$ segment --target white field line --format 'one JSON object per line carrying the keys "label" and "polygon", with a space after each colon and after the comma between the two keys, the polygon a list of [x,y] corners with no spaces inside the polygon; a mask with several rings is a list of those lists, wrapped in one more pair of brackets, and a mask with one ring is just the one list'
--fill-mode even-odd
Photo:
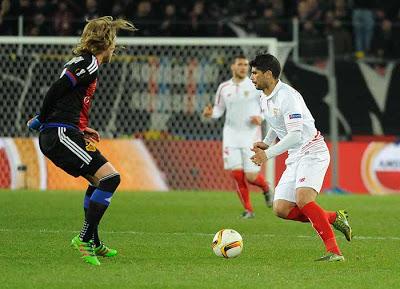
{"label": "white field line", "polygon": [[[215,234],[196,232],[151,232],[129,231],[101,231],[102,234],[117,234],[140,235],[156,235],[160,236],[164,235],[169,236],[212,236]],[[4,232],[13,233],[34,233],[55,234],[59,234],[68,233],[75,234],[80,231],[58,230],[49,230],[45,229],[33,230],[24,230],[10,229],[0,228],[0,233]],[[385,240],[399,240],[400,242],[400,237],[392,236],[354,236],[354,239],[363,240],[378,240],[376,241]],[[251,236],[271,238],[290,237],[290,235],[264,234],[251,234]],[[309,235],[311,236],[303,235],[296,235],[295,238],[308,239],[312,239],[317,238],[317,236]],[[243,234],[244,237],[248,235]],[[343,237],[339,236],[339,238],[345,238]]]}

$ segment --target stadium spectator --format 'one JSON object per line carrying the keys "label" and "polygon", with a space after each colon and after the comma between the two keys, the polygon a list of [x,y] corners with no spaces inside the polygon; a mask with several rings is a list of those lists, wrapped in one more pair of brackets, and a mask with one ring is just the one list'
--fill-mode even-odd
{"label": "stadium spectator", "polygon": [[98,9],[98,4],[96,0],[86,0],[85,3],[85,7],[84,20],[88,19],[92,19],[100,17]]}
{"label": "stadium spectator", "polygon": [[114,1],[111,9],[111,13],[113,16],[129,18],[132,16],[133,16],[134,6],[134,1],[132,0],[117,0],[115,1]]}
{"label": "stadium spectator", "polygon": [[[6,31],[7,31],[6,27],[7,21],[4,20],[4,18],[9,11],[11,5],[10,0],[5,0],[1,2],[0,9],[0,33],[7,34]],[[6,23],[4,23],[5,21]]]}
{"label": "stadium spectator", "polygon": [[297,15],[300,21],[304,22],[308,20],[312,20],[317,21],[315,20],[320,20],[322,13],[320,9],[319,8],[319,4],[317,0],[303,0],[298,3],[297,11]]}
{"label": "stadium spectator", "polygon": [[137,35],[144,36],[150,36],[157,35],[155,21],[152,14],[152,4],[149,0],[145,0],[140,2],[139,2],[137,6],[136,11],[133,18],[137,24],[139,28]]}
{"label": "stadium spectator", "polygon": [[368,53],[370,50],[372,37],[373,37],[375,21],[374,16],[374,10],[376,6],[375,0],[353,0],[353,8],[352,21],[354,32],[356,53],[356,57],[360,59],[365,57],[365,53]]}
{"label": "stadium spectator", "polygon": [[51,35],[52,33],[51,28],[49,24],[50,23],[46,23],[46,19],[47,19],[45,15],[41,13],[37,13],[33,15],[32,22],[28,29],[28,35],[33,36],[46,35],[44,36]]}
{"label": "stadium spectator", "polygon": [[335,0],[334,5],[333,13],[335,18],[340,20],[343,21],[350,21],[349,12],[349,10],[345,0]]}
{"label": "stadium spectator", "polygon": [[213,31],[207,27],[210,23],[209,19],[205,17],[205,3],[202,1],[196,1],[193,5],[191,11],[189,15],[189,19],[190,27],[189,25],[188,35],[191,36],[211,36],[213,35]]}
{"label": "stadium spectator", "polygon": [[66,36],[71,35],[74,33],[73,28],[73,14],[68,5],[66,2],[59,2],[57,6],[57,10],[54,15],[53,18],[53,25],[55,34],[59,36]]}
{"label": "stadium spectator", "polygon": [[378,57],[385,58],[394,58],[399,57],[399,40],[398,42],[399,36],[398,29],[396,30],[393,29],[393,25],[391,21],[385,18],[376,29],[374,38],[373,43],[373,49],[375,53]]}
{"label": "stadium spectator", "polygon": [[344,28],[341,20],[335,19],[332,24],[332,27],[331,34],[334,38],[335,52],[336,55],[347,55],[351,54],[352,50],[352,38],[351,34],[348,30]]}
{"label": "stadium spectator", "polygon": [[275,16],[272,6],[270,6],[264,10],[264,14],[259,18],[255,20],[254,29],[257,35],[263,37],[274,37],[280,39],[284,38],[284,30],[283,30]]}
{"label": "stadium spectator", "polygon": [[52,5],[46,0],[35,0],[34,2],[33,0],[32,11],[35,14],[41,14],[45,16],[49,16],[52,10]]}
{"label": "stadium spectator", "polygon": [[[316,39],[322,40],[327,34],[335,34],[337,53],[347,53],[350,46],[348,33],[354,33],[354,43],[357,57],[361,58],[370,51],[371,41],[382,36],[395,35],[400,22],[396,14],[400,7],[400,0],[387,0],[383,1],[371,0],[299,0],[295,1],[275,0],[244,0],[238,1],[230,0],[224,1],[198,0],[194,1],[178,0],[113,0],[109,1],[87,0],[68,0],[64,1],[46,0],[0,0],[0,35],[16,35],[18,31],[18,16],[22,14],[24,23],[24,34],[33,35],[76,35],[80,33],[85,19],[90,19],[103,15],[111,15],[135,20],[140,30],[135,34],[141,36],[227,36],[246,35],[253,32],[257,35],[263,37],[276,37],[280,40],[290,40],[291,22],[291,17],[297,17],[301,25],[301,36],[312,35],[302,46],[307,46]],[[381,31],[383,20],[386,29],[384,35],[374,36],[374,31]],[[372,52],[377,55],[377,45],[373,43]],[[233,33],[231,23],[240,29],[235,28]],[[121,32],[121,36],[129,35]],[[245,31],[242,35],[239,31]],[[388,24],[387,20],[393,23]]]}
{"label": "stadium spectator", "polygon": [[324,50],[327,50],[320,44],[325,43],[325,41],[315,27],[314,22],[310,20],[303,22],[302,28],[300,34],[300,43],[299,47],[300,53],[303,57],[310,58],[317,57],[322,55]]}
{"label": "stadium spectator", "polygon": [[170,3],[165,6],[164,12],[163,19],[159,28],[161,37],[162,36],[174,36],[179,35],[179,26],[176,13],[176,8],[174,4]]}

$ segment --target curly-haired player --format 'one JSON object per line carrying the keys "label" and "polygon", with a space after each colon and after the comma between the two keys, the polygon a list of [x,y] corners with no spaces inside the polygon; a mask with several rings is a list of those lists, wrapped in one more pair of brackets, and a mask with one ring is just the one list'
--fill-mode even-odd
{"label": "curly-haired player", "polygon": [[115,169],[95,147],[94,142],[100,142],[100,136],[98,132],[88,126],[89,112],[95,93],[100,64],[109,63],[115,49],[117,32],[121,29],[131,31],[137,30],[133,24],[125,20],[105,16],[88,21],[84,29],[79,43],[73,50],[74,57],[66,63],[59,79],[52,84],[45,97],[39,115],[29,120],[28,125],[30,129],[40,131],[39,141],[41,152],[57,166],[72,176],[76,177],[83,176],[89,183],[84,200],[85,219],[80,234],[73,238],[71,245],[79,251],[86,262],[92,265],[100,265],[97,256],[110,257],[117,255],[117,250],[106,247],[101,241],[98,234],[98,225],[110,202],[112,197],[120,182],[120,175]]}

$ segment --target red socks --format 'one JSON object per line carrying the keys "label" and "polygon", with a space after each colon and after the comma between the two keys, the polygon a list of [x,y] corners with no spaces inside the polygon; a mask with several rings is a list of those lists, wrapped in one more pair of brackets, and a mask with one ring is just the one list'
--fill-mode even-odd
{"label": "red socks", "polygon": [[243,205],[246,210],[251,212],[253,211],[250,200],[249,191],[246,181],[245,175],[243,170],[233,170],[231,173],[236,183],[238,195]]}
{"label": "red socks", "polygon": [[253,181],[247,181],[253,185],[260,187],[263,191],[264,192],[265,192],[269,191],[269,187],[267,182],[262,174],[258,174],[256,179]]}
{"label": "red socks", "polygon": [[308,218],[319,235],[323,241],[325,245],[327,251],[340,255],[341,253],[336,242],[335,236],[329,222],[328,217],[325,211],[315,202],[310,202],[303,207],[300,211]]}
{"label": "red socks", "polygon": [[[309,220],[301,211],[296,205],[295,207],[293,207],[286,218],[286,219],[298,221],[303,222],[309,222]],[[327,218],[330,224],[333,224],[336,219],[336,212],[330,211],[324,211]]]}
{"label": "red socks", "polygon": [[300,207],[294,206],[296,207],[293,207],[286,218],[286,219],[293,220],[301,222],[309,222],[309,219],[303,214],[299,208]]}

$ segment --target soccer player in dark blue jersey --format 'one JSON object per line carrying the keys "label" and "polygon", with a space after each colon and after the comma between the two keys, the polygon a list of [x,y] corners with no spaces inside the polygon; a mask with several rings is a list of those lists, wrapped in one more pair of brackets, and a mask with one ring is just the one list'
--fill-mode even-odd
{"label": "soccer player in dark blue jersey", "polygon": [[137,30],[133,24],[125,20],[106,16],[88,21],[85,27],[79,43],[73,50],[75,57],[66,63],[59,79],[52,84],[45,97],[39,115],[28,121],[28,128],[40,131],[39,140],[40,148],[44,155],[48,158],[57,166],[72,176],[77,177],[81,176],[87,179],[89,183],[84,200],[85,219],[80,234],[72,239],[71,245],[79,251],[86,262],[93,265],[100,265],[97,256],[110,257],[117,255],[117,251],[108,247],[101,242],[98,233],[98,225],[110,202],[112,197],[120,182],[120,175],[106,158],[96,149],[94,142],[100,142],[100,136],[98,132],[88,126],[90,108],[96,88],[99,68],[101,64],[110,62],[115,48],[116,35],[119,29],[131,31]]}

